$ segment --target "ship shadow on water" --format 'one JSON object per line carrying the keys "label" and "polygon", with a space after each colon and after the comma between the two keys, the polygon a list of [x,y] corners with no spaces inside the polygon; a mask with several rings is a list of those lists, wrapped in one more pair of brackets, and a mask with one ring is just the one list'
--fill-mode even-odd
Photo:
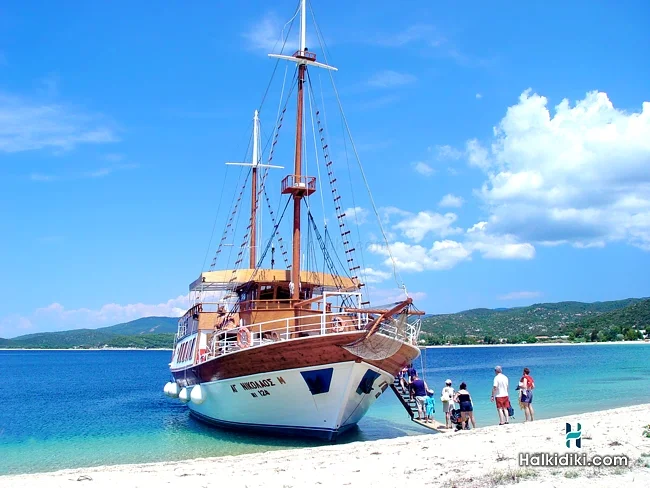
{"label": "ship shadow on water", "polygon": [[169,404],[169,415],[165,416],[164,422],[165,429],[169,431],[190,433],[200,437],[204,440],[210,439],[217,443],[226,443],[234,445],[266,447],[273,450],[285,448],[290,449],[297,448],[325,446],[329,445],[397,438],[430,433],[414,425],[412,430],[409,424],[404,424],[386,419],[371,417],[364,418],[361,423],[340,434],[336,439],[330,441],[322,439],[306,437],[281,435],[270,432],[257,432],[214,425],[203,421],[192,416],[183,404]]}

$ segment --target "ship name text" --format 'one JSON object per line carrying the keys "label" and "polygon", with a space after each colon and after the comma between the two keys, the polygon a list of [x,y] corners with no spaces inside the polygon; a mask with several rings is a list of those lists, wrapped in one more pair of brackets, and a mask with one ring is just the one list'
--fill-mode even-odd
{"label": "ship name text", "polygon": [[[250,392],[251,396],[256,398],[270,395],[270,392],[266,389],[268,388],[286,384],[286,382],[281,376],[276,378],[277,383],[270,378],[260,380],[245,382],[240,382],[239,384],[244,391]],[[230,386],[233,393],[238,393],[239,391],[236,384],[231,384]]]}

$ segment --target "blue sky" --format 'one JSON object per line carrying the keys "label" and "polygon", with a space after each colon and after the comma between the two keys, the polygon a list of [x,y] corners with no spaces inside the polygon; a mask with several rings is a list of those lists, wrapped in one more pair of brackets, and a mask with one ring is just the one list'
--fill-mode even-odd
{"label": "blue sky", "polygon": [[[596,301],[650,295],[650,69],[649,5],[645,1],[605,2],[538,2],[534,5],[439,2],[345,2],[313,2],[313,10],[328,47],[328,61],[339,68],[334,79],[400,275],[421,308],[435,314],[480,307],[505,307],[560,300]],[[272,2],[167,2],[156,9],[131,2],[69,2],[64,6],[46,2],[5,2],[0,8],[0,265],[0,338],[50,330],[109,325],[141,316],[176,314],[186,305],[187,285],[198,276],[205,258],[219,201],[223,201],[207,262],[214,253],[239,173],[222,163],[246,157],[253,109],[258,108],[275,64],[267,56],[295,11],[296,1]],[[357,208],[354,230],[362,244],[363,262],[375,301],[392,299],[397,293],[391,263],[359,175],[353,173],[354,202],[347,182],[340,187],[345,209]],[[325,89],[321,101],[329,122],[332,156],[341,177],[346,175],[345,150],[333,91]],[[280,64],[261,114],[264,137],[272,131],[286,65]],[[293,108],[290,104],[274,163],[290,168]],[[279,180],[290,170],[273,170],[268,188],[275,208],[279,200]],[[310,25],[307,46],[325,60]],[[329,85],[327,73],[313,69],[313,85]],[[333,223],[335,217],[326,207],[319,213]],[[289,41],[298,41],[295,25]],[[225,178],[226,197],[219,198]]]}

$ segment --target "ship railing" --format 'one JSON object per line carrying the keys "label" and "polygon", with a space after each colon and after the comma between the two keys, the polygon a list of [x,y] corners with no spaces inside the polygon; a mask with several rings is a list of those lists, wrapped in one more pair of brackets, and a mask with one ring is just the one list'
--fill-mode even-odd
{"label": "ship railing", "polygon": [[[356,313],[327,312],[310,315],[305,315],[274,320],[213,332],[201,331],[212,336],[208,341],[207,353],[203,356],[205,360],[251,348],[266,346],[274,343],[324,335],[347,334],[366,330],[374,321],[372,316],[364,313]],[[402,328],[395,326],[392,320],[388,319],[381,323],[377,333],[403,342],[410,342],[410,336]]]}
{"label": "ship railing", "polygon": [[417,345],[418,343],[422,322],[419,317],[409,322],[407,322],[406,333],[408,340],[409,344]]}

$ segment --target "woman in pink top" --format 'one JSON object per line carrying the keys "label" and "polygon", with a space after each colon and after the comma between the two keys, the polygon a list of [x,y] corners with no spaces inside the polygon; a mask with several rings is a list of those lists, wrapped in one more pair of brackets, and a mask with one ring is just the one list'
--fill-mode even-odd
{"label": "woman in pink top", "polygon": [[526,421],[533,421],[534,417],[534,411],[532,406],[534,383],[534,381],[530,374],[529,368],[524,368],[522,377],[519,384],[520,394],[520,402],[524,411]]}

